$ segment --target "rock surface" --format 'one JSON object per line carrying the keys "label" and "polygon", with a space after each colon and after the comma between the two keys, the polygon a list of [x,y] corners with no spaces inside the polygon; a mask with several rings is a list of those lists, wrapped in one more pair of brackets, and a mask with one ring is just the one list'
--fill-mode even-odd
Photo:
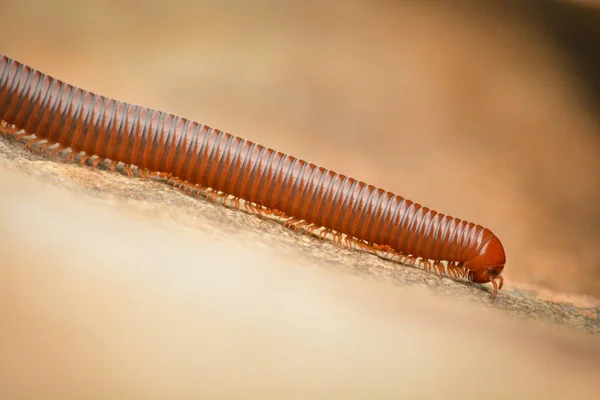
{"label": "rock surface", "polygon": [[405,286],[426,288],[438,294],[452,299],[475,302],[510,315],[530,317],[565,326],[573,327],[591,333],[600,333],[600,301],[589,296],[569,296],[525,284],[517,284],[507,281],[500,292],[496,306],[490,303],[491,285],[478,285],[435,276],[422,270],[406,266],[357,250],[343,249],[330,242],[323,242],[302,233],[294,233],[274,221],[263,219],[239,210],[229,209],[219,204],[213,204],[202,198],[186,195],[162,182],[143,180],[88,167],[83,168],[65,163],[60,160],[50,161],[24,150],[15,142],[3,139],[0,155],[4,161],[11,161],[5,167],[24,171],[42,180],[100,200],[120,204],[125,203],[153,219],[157,216],[175,216],[175,220],[191,228],[212,231],[214,237],[226,242],[231,237],[242,233],[258,246],[274,248],[303,263],[315,264],[332,269]]}
{"label": "rock surface", "polygon": [[[5,393],[34,394],[117,396],[239,395],[327,397],[333,394],[346,397],[405,395],[444,398],[473,395],[479,390],[509,398],[592,396],[600,394],[600,307],[594,298],[573,298],[507,281],[495,305],[490,304],[489,289],[440,277],[359,251],[347,250],[283,228],[280,224],[189,196],[165,184],[46,159],[23,150],[22,146],[4,138],[0,139],[0,258],[3,262],[0,290],[5,332],[0,351],[3,360],[35,360],[35,366],[15,363],[3,367],[16,379],[0,382]],[[24,379],[33,379],[39,386],[30,388],[20,386]],[[455,385],[466,377],[470,385]]]}

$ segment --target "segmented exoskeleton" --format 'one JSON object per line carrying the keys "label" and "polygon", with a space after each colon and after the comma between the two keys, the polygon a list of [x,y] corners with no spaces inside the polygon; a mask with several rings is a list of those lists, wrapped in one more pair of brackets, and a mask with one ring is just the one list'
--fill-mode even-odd
{"label": "segmented exoskeleton", "polygon": [[210,189],[209,196],[216,197],[230,195],[236,205],[243,199],[247,210],[261,214],[270,214],[286,219],[286,224],[295,228],[303,227],[312,233],[320,228],[319,237],[332,233],[335,243],[358,244],[363,248],[395,254],[404,263],[421,265],[426,269],[479,283],[491,282],[494,287],[493,298],[502,286],[505,252],[499,239],[487,228],[441,214],[387,191],[196,122],[164,112],[115,100],[83,90],[51,77],[0,54],[0,118],[7,123],[1,129],[4,135],[20,139],[30,137],[25,145],[55,154],[68,149],[72,150],[67,159],[75,160],[78,155],[82,164],[93,157],[92,166],[109,161],[112,171],[120,161],[129,175],[133,175],[132,166],[136,166],[141,176],[163,178],[188,191]]}

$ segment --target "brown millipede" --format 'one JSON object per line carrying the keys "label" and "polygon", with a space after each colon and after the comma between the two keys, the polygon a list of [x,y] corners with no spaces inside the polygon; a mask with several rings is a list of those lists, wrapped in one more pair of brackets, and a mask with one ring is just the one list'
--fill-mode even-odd
{"label": "brown millipede", "polygon": [[487,228],[439,213],[392,193],[227,133],[175,115],[107,98],[70,85],[0,54],[0,117],[4,122],[1,128],[3,135],[19,139],[28,138],[25,146],[43,152],[52,148],[51,155],[70,149],[67,159],[73,161],[83,152],[79,161],[82,165],[92,157],[92,167],[109,160],[112,172],[120,161],[128,174],[133,175],[132,166],[136,167],[142,177],[156,177],[165,179],[187,192],[208,191],[207,197],[212,199],[233,197],[233,204],[239,207],[242,199],[246,210],[263,215],[272,215],[285,219],[284,225],[298,229],[302,228],[323,238],[331,234],[335,243],[348,246],[355,245],[370,251],[383,251],[398,257],[401,262],[413,265],[419,264],[429,271],[479,283],[492,282],[494,300],[503,283],[502,273],[505,262],[505,252],[499,239]]}

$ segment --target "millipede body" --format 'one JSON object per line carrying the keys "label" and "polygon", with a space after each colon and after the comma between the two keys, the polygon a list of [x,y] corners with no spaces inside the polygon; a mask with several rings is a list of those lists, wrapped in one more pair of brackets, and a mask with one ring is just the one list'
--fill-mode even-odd
{"label": "millipede body", "polygon": [[207,189],[215,196],[233,197],[235,203],[244,200],[247,210],[260,214],[272,214],[286,220],[286,224],[296,228],[303,227],[311,233],[320,228],[320,237],[332,234],[336,243],[354,243],[363,248],[393,254],[406,264],[421,266],[440,275],[445,272],[455,278],[461,277],[476,283],[493,283],[493,299],[503,282],[502,273],[505,262],[505,252],[499,239],[487,228],[442,214],[387,191],[208,126],[168,113],[111,99],[70,85],[5,56],[0,54],[0,118],[6,123],[0,128],[4,135],[21,140],[28,137],[25,146],[45,151],[52,149],[52,155],[70,149],[68,159],[73,160],[79,155],[81,164],[93,158],[92,166],[109,161],[111,170],[120,162],[130,175],[134,165],[141,176],[162,178],[188,191]]}

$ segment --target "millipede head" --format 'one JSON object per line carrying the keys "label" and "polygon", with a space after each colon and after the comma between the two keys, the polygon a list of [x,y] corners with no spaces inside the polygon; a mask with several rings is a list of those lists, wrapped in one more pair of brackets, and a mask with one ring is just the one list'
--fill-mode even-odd
{"label": "millipede head", "polygon": [[468,261],[463,264],[469,272],[468,274],[469,280],[478,283],[485,283],[490,282],[498,278],[502,273],[506,260],[504,249],[500,241],[495,235],[477,250],[476,254]]}
{"label": "millipede head", "polygon": [[494,288],[492,298],[494,302],[500,288],[501,290],[503,283],[503,279],[502,274],[506,260],[504,249],[500,241],[497,237],[494,236],[480,247],[474,257],[470,260],[464,263],[464,267],[468,270],[467,276],[468,280],[477,283],[492,283]]}
{"label": "millipede head", "polygon": [[496,267],[484,268],[474,271],[469,271],[468,276],[469,280],[475,283],[486,283],[494,281],[499,278],[503,278],[501,276],[504,266],[498,266]]}
{"label": "millipede head", "polygon": [[501,276],[504,266],[499,266],[497,267],[485,268],[475,271],[469,271],[467,276],[469,281],[476,283],[492,283],[493,287],[492,299],[492,303],[494,303],[496,299],[498,294],[498,290],[502,288],[504,280],[505,279]]}

